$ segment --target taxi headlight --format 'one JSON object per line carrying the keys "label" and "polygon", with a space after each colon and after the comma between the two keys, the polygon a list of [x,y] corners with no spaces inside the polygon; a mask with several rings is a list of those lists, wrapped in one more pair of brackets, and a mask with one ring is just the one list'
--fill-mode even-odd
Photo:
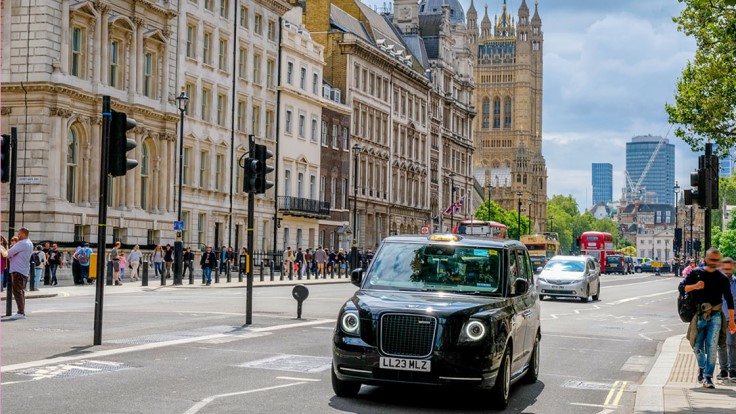
{"label": "taxi headlight", "polygon": [[461,339],[466,342],[473,342],[478,341],[484,338],[486,334],[487,330],[486,325],[482,322],[478,320],[469,320],[465,325],[462,332]]}
{"label": "taxi headlight", "polygon": [[358,315],[354,313],[346,312],[341,319],[341,329],[346,333],[354,335],[357,334],[360,328],[360,321]]}

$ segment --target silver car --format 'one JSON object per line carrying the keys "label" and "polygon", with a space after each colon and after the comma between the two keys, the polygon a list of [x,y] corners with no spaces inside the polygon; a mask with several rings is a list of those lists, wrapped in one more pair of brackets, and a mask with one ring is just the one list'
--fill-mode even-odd
{"label": "silver car", "polygon": [[537,290],[542,301],[546,296],[555,297],[563,297],[580,298],[582,302],[587,302],[592,295],[592,300],[600,300],[600,276],[594,259],[589,256],[554,256],[545,266],[537,278]]}

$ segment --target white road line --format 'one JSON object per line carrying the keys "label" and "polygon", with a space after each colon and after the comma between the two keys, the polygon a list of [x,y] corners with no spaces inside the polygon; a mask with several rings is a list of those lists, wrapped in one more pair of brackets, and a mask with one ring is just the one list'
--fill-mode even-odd
{"label": "white road line", "polygon": [[638,285],[656,283],[661,282],[670,279],[658,279],[656,280],[642,282],[626,284],[616,284],[612,285],[604,284],[603,286],[607,287],[608,288],[622,287],[626,287]]}
{"label": "white road line", "polygon": [[[213,334],[208,335],[137,345],[129,347],[112,349],[81,354],[73,356],[59,357],[3,366],[0,369],[1,373],[49,365],[59,364],[84,359],[102,358],[120,354],[166,347],[171,346],[198,342],[208,340],[232,336],[231,334]],[[249,329],[248,332],[271,332],[280,330],[305,327],[329,323],[334,324],[336,320],[321,319],[312,321],[258,328]]]}
{"label": "white road line", "polygon": [[208,404],[216,399],[234,396],[249,394],[259,392],[267,391],[299,385],[306,384],[306,382],[296,382],[292,383],[269,387],[257,389],[231,393],[222,394],[208,397],[196,404],[183,414],[194,414],[198,412]]}
{"label": "white road line", "polygon": [[678,292],[676,291],[678,290],[672,290],[670,291],[660,292],[652,294],[634,297],[623,299],[616,301],[606,303],[609,305],[617,305],[628,302],[657,296],[666,295],[672,295]]}
{"label": "white road line", "polygon": [[278,379],[290,380],[295,381],[317,382],[321,382],[321,380],[319,379],[307,378],[287,377],[275,377]]}
{"label": "white road line", "polygon": [[581,339],[585,339],[599,341],[606,341],[627,342],[631,342],[631,339],[606,338],[600,337],[577,336],[567,335],[544,334],[544,337],[558,337],[562,338]]}

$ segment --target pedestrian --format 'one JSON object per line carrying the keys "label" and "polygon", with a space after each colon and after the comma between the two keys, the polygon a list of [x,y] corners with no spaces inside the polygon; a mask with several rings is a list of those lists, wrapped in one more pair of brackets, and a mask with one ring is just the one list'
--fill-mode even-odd
{"label": "pedestrian", "polygon": [[235,254],[234,250],[232,246],[229,246],[227,252],[227,259],[230,265],[230,269],[234,269]]}
{"label": "pedestrian", "polygon": [[121,244],[119,241],[116,241],[111,251],[110,256],[112,263],[113,279],[114,285],[122,285],[119,279],[120,265],[119,261]]}
{"label": "pedestrian", "polygon": [[[89,246],[89,242],[85,242],[82,247],[78,248],[75,252],[73,256],[76,261],[78,261],[80,268],[80,278],[81,284],[86,283],[90,285],[93,284],[92,279],[89,274],[90,259],[92,254],[92,250]],[[96,278],[96,275],[93,276]]]}
{"label": "pedestrian", "polygon": [[8,251],[8,257],[10,261],[10,266],[12,289],[16,304],[17,310],[9,319],[14,320],[25,319],[25,294],[24,287],[29,277],[30,269],[30,260],[33,253],[33,245],[29,237],[29,230],[22,226],[18,231],[17,236],[18,240]]}
{"label": "pedestrian", "polygon": [[164,252],[164,259],[166,271],[166,279],[171,278],[171,272],[173,261],[174,261],[173,254],[174,253],[171,245],[167,244],[165,249]]}
{"label": "pedestrian", "polygon": [[142,261],[142,254],[140,250],[139,245],[135,245],[132,251],[128,254],[127,260],[131,268],[131,280],[135,281],[139,280],[138,274],[138,270],[140,265]]}
{"label": "pedestrian", "polygon": [[152,257],[152,261],[154,265],[155,271],[155,276],[158,277],[163,274],[163,262],[164,254],[161,245],[157,245],[154,250]]}
{"label": "pedestrian", "polygon": [[118,258],[119,270],[119,278],[118,276],[119,285],[122,285],[126,268],[127,268],[128,264],[126,257],[123,250],[121,250],[120,249]]}
{"label": "pedestrian", "polygon": [[315,278],[320,278],[318,277],[326,278],[325,266],[328,256],[326,252],[321,245],[319,245],[313,256],[317,264],[317,270]]}
{"label": "pedestrian", "polygon": [[304,259],[304,254],[301,247],[297,247],[297,252],[295,258],[295,271],[296,269],[298,279],[301,280],[303,271],[304,263],[305,257]]}
{"label": "pedestrian", "polygon": [[337,261],[337,254],[336,250],[333,249],[329,251],[328,256],[328,267],[327,271],[331,274],[333,274]]}
{"label": "pedestrian", "polygon": [[715,388],[712,379],[715,368],[717,346],[722,320],[722,314],[721,310],[724,297],[728,308],[729,330],[732,334],[736,332],[736,323],[734,319],[734,301],[729,281],[718,269],[721,257],[720,250],[711,247],[706,253],[705,268],[693,270],[680,284],[681,293],[692,294],[697,305],[698,313],[693,317],[687,337],[692,341],[694,335],[694,351],[699,368],[698,377],[698,382],[702,382],[704,388]]}
{"label": "pedestrian", "polygon": [[[719,340],[718,357],[720,368],[720,372],[716,378],[720,380],[726,380],[730,379],[732,382],[736,382],[736,335],[732,334],[728,329],[722,329],[722,337],[725,333],[725,340],[721,344]],[[734,261],[731,257],[726,257],[721,260],[720,270],[728,279],[731,293],[736,299],[736,278],[733,277],[734,267]],[[726,311],[728,305],[725,298],[722,305],[723,318],[726,318],[722,326],[724,327],[731,322],[730,313]]]}
{"label": "pedestrian", "polygon": [[284,272],[289,272],[287,273],[292,274],[294,268],[294,264],[295,258],[294,253],[290,246],[286,246],[288,247],[284,253]]}
{"label": "pedestrian", "polygon": [[58,243],[54,243],[48,255],[48,261],[50,270],[51,278],[51,286],[58,285],[57,274],[57,269],[61,266],[62,262],[62,253],[58,249]]}
{"label": "pedestrian", "polygon": [[193,277],[193,268],[194,254],[191,250],[191,247],[187,247],[184,251],[182,257],[183,263],[182,276],[182,280],[186,275],[187,268],[189,271],[191,276]]}
{"label": "pedestrian", "polygon": [[200,260],[200,264],[204,274],[206,281],[206,286],[211,286],[211,274],[212,270],[217,268],[217,258],[215,254],[212,250],[212,246],[207,246],[206,252],[203,253]]}
{"label": "pedestrian", "polygon": [[33,284],[30,289],[32,291],[38,291],[40,287],[41,279],[45,269],[46,265],[46,256],[41,245],[36,246],[36,250],[31,257],[31,266],[33,270],[34,276]]}
{"label": "pedestrian", "polygon": [[219,257],[220,263],[220,273],[224,273],[226,270],[226,268],[228,260],[227,247],[223,245],[220,252],[220,259]]}
{"label": "pedestrian", "polygon": [[0,235],[0,291],[6,287],[6,282],[7,278],[5,276],[5,272],[9,267],[8,258],[8,254],[7,250],[8,248],[8,243],[6,238]]}
{"label": "pedestrian", "polygon": [[688,265],[683,269],[682,273],[682,277],[687,278],[687,277],[694,269],[698,268],[697,263],[695,259],[691,259]]}
{"label": "pedestrian", "polygon": [[73,278],[75,285],[84,285],[85,283],[81,276],[81,265],[78,260],[75,254],[78,250],[83,248],[83,245],[81,245],[76,248],[75,252],[71,254],[72,272]]}
{"label": "pedestrian", "polygon": [[44,266],[44,271],[43,275],[44,279],[44,286],[51,285],[51,272],[49,264],[49,257],[51,250],[51,243],[47,241],[44,244],[43,251],[45,256],[46,266]]}

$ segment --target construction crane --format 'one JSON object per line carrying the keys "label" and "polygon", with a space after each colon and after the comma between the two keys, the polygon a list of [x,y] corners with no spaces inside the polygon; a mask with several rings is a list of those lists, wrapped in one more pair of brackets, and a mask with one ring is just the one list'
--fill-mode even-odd
{"label": "construction crane", "polygon": [[634,184],[627,169],[625,172],[625,174],[629,188],[629,198],[632,202],[636,199],[641,197],[641,185],[646,177],[654,162],[659,151],[666,141],[666,138],[671,130],[672,126],[670,124],[670,128],[665,136],[660,139],[657,144],[645,167],[636,183]]}

